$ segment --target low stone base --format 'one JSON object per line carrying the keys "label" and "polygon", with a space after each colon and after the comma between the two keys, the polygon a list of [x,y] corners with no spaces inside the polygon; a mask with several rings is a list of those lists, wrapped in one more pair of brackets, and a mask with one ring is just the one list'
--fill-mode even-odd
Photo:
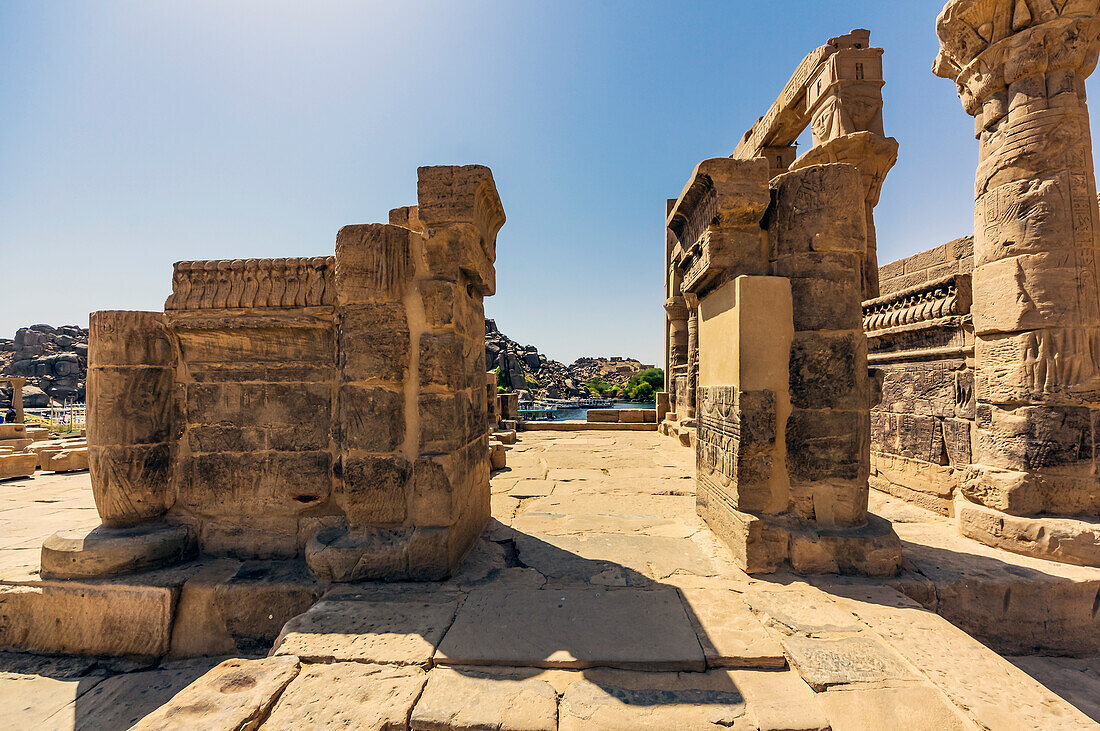
{"label": "low stone base", "polygon": [[186,525],[162,523],[152,523],[125,528],[111,528],[100,526],[90,531],[61,531],[46,539],[42,546],[41,563],[41,574],[44,578],[65,579],[103,577],[173,565],[196,553],[195,533]]}
{"label": "low stone base", "polygon": [[964,536],[993,547],[1032,557],[1083,566],[1100,567],[1100,521],[1055,517],[1017,516],[971,502],[962,496],[957,496],[955,502],[955,517],[960,533]]}
{"label": "low stone base", "polygon": [[36,454],[16,453],[10,454],[0,454],[0,480],[33,476],[38,464],[38,458]]}
{"label": "low stone base", "polygon": [[[320,580],[335,582],[378,581],[438,581],[447,579],[458,566],[468,547],[454,545],[458,537],[455,529],[448,527],[424,528],[375,528],[347,529],[333,527],[323,529],[310,538],[305,549],[306,564]],[[479,526],[473,537],[481,533]]]}
{"label": "low stone base", "polygon": [[57,452],[51,455],[44,467],[45,471],[60,472],[68,472],[88,469],[88,451],[87,447],[78,448]]}
{"label": "low stone base", "polygon": [[494,471],[504,469],[507,465],[507,451],[503,442],[491,438],[489,443],[490,453],[490,469]]}
{"label": "low stone base", "polygon": [[788,567],[799,574],[852,574],[889,577],[897,573],[901,564],[901,542],[889,522],[872,515],[863,527],[823,528],[785,516],[773,515],[759,516],[739,511],[717,499],[700,484],[697,494],[697,511],[713,532],[729,546],[739,566],[748,573],[771,573]]}
{"label": "low stone base", "polygon": [[305,611],[319,599],[325,588],[299,561],[240,561],[229,559],[189,562],[175,567],[104,579],[42,580],[17,583],[0,582],[0,649],[42,653],[122,657],[144,660],[244,653],[265,654],[287,620]]}
{"label": "low stone base", "polygon": [[494,431],[491,436],[506,445],[515,444],[517,440],[516,430],[512,429],[507,430]]}

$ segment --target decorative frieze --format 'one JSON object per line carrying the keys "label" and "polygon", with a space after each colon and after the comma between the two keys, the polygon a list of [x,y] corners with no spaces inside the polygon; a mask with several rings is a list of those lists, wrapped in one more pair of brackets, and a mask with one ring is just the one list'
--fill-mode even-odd
{"label": "decorative frieze", "polygon": [[165,311],[182,310],[277,308],[293,308],[332,305],[336,299],[333,279],[336,257],[313,257],[309,258],[294,258],[194,261],[181,261],[174,264],[172,292],[165,304]]}

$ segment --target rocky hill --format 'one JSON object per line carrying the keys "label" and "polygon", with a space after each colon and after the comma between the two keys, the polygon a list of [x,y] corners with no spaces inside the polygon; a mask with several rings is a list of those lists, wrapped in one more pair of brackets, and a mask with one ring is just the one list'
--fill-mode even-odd
{"label": "rocky hill", "polygon": [[587,397],[591,395],[585,385],[591,379],[596,377],[615,385],[622,385],[635,373],[650,367],[635,359],[620,357],[600,358],[584,357],[567,366],[557,361],[549,359],[532,345],[521,345],[500,332],[494,320],[486,319],[486,364],[490,371],[500,366],[510,387],[519,391],[527,391],[537,397],[558,398]]}
{"label": "rocky hill", "polygon": [[[31,407],[48,405],[50,399],[61,402],[70,399],[84,401],[88,348],[88,330],[75,325],[54,326],[39,324],[18,329],[14,339],[0,339],[0,375],[26,377],[27,383],[23,390],[24,405]],[[0,383],[0,406],[10,406],[11,390]]]}

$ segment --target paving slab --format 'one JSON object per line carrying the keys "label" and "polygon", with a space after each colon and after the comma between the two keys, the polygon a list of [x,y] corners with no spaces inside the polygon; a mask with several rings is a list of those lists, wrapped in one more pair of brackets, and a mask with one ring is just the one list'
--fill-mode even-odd
{"label": "paving slab", "polygon": [[456,592],[421,590],[406,591],[379,589],[330,595],[304,613],[289,620],[274,643],[273,654],[297,656],[308,662],[354,661],[368,663],[428,666],[437,645],[454,618],[459,596]]}
{"label": "paving slab", "polygon": [[796,672],[789,670],[758,670],[736,669],[730,671],[730,676],[747,701],[749,712],[759,731],[828,731],[830,723],[818,701],[817,695]]}
{"label": "paving slab", "polygon": [[517,672],[496,674],[480,672],[467,668],[458,669],[438,668],[431,671],[427,684],[414,709],[410,721],[412,731],[437,731],[448,730],[479,731],[487,728],[496,731],[554,731],[557,727],[557,694],[551,684],[528,673]]}
{"label": "paving slab", "polygon": [[522,479],[517,481],[508,491],[508,495],[518,499],[547,496],[554,492],[556,482],[551,480],[541,479]]}
{"label": "paving slab", "polygon": [[813,689],[820,692],[833,685],[904,680],[915,680],[916,676],[896,658],[886,645],[868,637],[845,637],[833,639],[810,638],[798,635],[793,635],[781,639],[792,666]]}
{"label": "paving slab", "polygon": [[833,578],[817,584],[857,617],[926,677],[958,707],[982,728],[1011,731],[1029,729],[1096,729],[1096,724],[1078,709],[942,617],[928,610],[892,589],[863,580],[844,581]]}
{"label": "paving slab", "polygon": [[722,589],[691,589],[681,588],[680,592],[683,599],[685,609],[702,646],[708,667],[784,668],[787,660],[779,643],[770,636],[759,620],[736,592]]}
{"label": "paving slab", "polygon": [[909,684],[898,687],[873,688],[852,686],[833,687],[818,695],[818,700],[830,720],[832,731],[892,731],[899,728],[908,731],[974,731],[977,727],[968,719],[939,691],[931,685]]}
{"label": "paving slab", "polygon": [[420,667],[367,664],[354,662],[305,665],[282,693],[262,727],[263,731],[298,731],[304,729],[360,729],[364,731],[386,731],[405,728],[411,711],[424,686],[427,675]]}
{"label": "paving slab", "polygon": [[816,636],[840,633],[856,633],[861,631],[862,626],[851,613],[839,607],[818,589],[801,583],[786,587],[769,588],[758,585],[746,590],[743,596],[745,603],[764,618],[766,622],[788,633],[798,633],[810,636]]}
{"label": "paving slab", "polygon": [[33,729],[43,727],[51,717],[57,716],[56,726],[71,728],[75,718],[72,708],[73,704],[105,679],[103,674],[88,674],[95,664],[93,659],[70,657],[46,657],[20,653],[0,652],[0,706],[3,710],[4,726],[11,729]]}
{"label": "paving slab", "polygon": [[1047,688],[1072,704],[1096,722],[1100,723],[1100,657],[1079,658],[1032,656],[1018,656],[1006,658],[1015,665]]}
{"label": "paving slab", "polygon": [[702,528],[696,513],[694,497],[663,495],[643,495],[569,494],[541,498],[525,502],[513,521],[513,527],[522,532],[539,535],[584,535],[594,533],[615,533],[638,534],[685,539]]}
{"label": "paving slab", "polygon": [[129,729],[143,718],[171,700],[176,695],[219,663],[218,659],[205,658],[201,660],[171,663],[153,670],[120,674],[108,677],[49,719],[51,725],[57,728],[70,728],[80,731],[98,731],[106,729]]}
{"label": "paving slab", "polygon": [[133,727],[133,731],[192,731],[196,729],[254,729],[267,714],[280,694],[299,672],[299,659],[292,657],[271,657],[259,659],[233,659],[224,661],[203,675],[174,696],[171,700],[144,718]]}
{"label": "paving slab", "polygon": [[554,668],[583,668],[600,666],[654,670],[704,670],[705,657],[675,589],[663,588],[650,591],[630,589],[521,589],[505,591],[485,588],[473,591],[465,601],[435,654],[435,663],[446,665],[499,665]]}
{"label": "paving slab", "polygon": [[535,569],[551,580],[599,584],[609,586],[645,586],[679,572],[704,576],[716,575],[720,571],[713,558],[692,541],[687,539],[623,534],[596,534],[573,536],[534,536],[518,532],[514,538],[519,561],[524,565]]}
{"label": "paving slab", "polygon": [[756,729],[747,709],[745,701],[730,673],[720,670],[698,673],[627,673],[600,669],[586,673],[584,678],[568,686],[560,701],[558,728],[562,731],[669,729],[692,731],[696,729]]}

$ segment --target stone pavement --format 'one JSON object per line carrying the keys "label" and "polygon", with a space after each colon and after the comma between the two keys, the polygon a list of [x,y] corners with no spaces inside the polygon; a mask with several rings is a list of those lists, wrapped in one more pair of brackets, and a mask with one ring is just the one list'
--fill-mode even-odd
{"label": "stone pavement", "polygon": [[[443,584],[339,584],[303,614],[286,622],[268,657],[195,659],[153,664],[0,653],[0,698],[13,728],[126,728],[148,714],[140,728],[198,728],[629,729],[972,729],[1097,728],[1082,710],[1097,717],[1100,680],[1094,658],[1001,657],[958,628],[880,580],[778,575],[751,578],[735,568],[727,553],[694,514],[692,451],[651,432],[530,432],[508,451],[508,469],[493,475],[493,521],[457,575]],[[0,561],[20,571],[34,571],[36,546],[53,530],[96,521],[86,474],[0,484],[4,541]],[[876,500],[906,540],[948,541],[938,518]],[[914,596],[938,585],[915,565],[891,584]],[[1084,575],[1061,580],[1088,583]]]}

